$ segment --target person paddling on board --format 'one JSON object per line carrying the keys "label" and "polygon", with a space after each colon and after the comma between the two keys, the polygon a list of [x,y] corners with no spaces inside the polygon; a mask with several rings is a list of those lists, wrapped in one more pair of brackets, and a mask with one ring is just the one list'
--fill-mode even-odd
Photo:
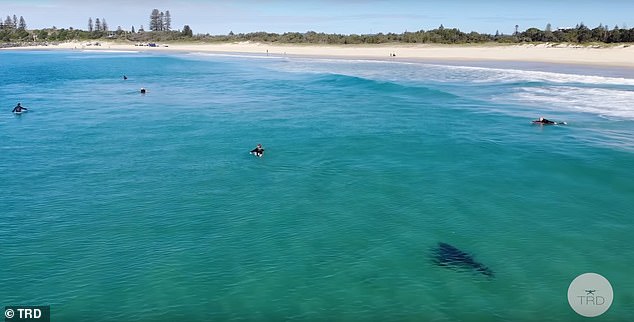
{"label": "person paddling on board", "polygon": [[535,121],[533,121],[534,123],[549,124],[556,124],[556,122],[552,121],[549,120],[544,118],[545,117],[540,117],[539,120]]}
{"label": "person paddling on board", "polygon": [[21,107],[21,103],[17,103],[17,106],[11,111],[14,113],[20,113],[24,111],[27,111],[28,109],[22,106]]}
{"label": "person paddling on board", "polygon": [[146,93],[146,89],[145,88],[141,88],[140,91],[141,94],[145,94]]}
{"label": "person paddling on board", "polygon": [[250,151],[250,153],[259,157],[262,157],[263,155],[264,149],[263,149],[261,144],[257,144],[256,148]]}

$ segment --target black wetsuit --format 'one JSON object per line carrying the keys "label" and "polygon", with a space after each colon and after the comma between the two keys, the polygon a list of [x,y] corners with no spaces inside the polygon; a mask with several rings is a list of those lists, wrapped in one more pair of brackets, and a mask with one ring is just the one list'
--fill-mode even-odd
{"label": "black wetsuit", "polygon": [[545,119],[541,120],[535,121],[536,123],[547,124],[557,124],[553,121],[547,120],[548,119]]}
{"label": "black wetsuit", "polygon": [[254,153],[257,155],[263,155],[264,149],[262,148],[257,147],[249,152]]}
{"label": "black wetsuit", "polygon": [[22,105],[17,105],[13,110],[12,112],[18,112],[18,113],[23,111],[24,110],[28,110],[27,108],[20,106]]}

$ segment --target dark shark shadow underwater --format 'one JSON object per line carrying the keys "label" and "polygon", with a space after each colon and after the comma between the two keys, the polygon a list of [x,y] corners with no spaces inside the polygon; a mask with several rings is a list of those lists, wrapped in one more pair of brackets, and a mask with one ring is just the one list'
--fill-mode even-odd
{"label": "dark shark shadow underwater", "polygon": [[494,272],[484,265],[474,260],[472,256],[449,244],[441,242],[439,242],[437,247],[432,250],[432,261],[438,266],[461,270],[470,271],[480,273],[488,277],[493,278],[494,276]]}

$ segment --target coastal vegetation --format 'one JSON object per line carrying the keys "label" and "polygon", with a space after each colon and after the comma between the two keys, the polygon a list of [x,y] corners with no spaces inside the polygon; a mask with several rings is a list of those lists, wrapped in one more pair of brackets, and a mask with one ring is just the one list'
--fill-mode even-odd
{"label": "coastal vegetation", "polygon": [[334,44],[338,45],[357,44],[410,43],[429,44],[472,44],[495,43],[513,44],[530,43],[566,43],[579,44],[602,43],[608,44],[634,42],[634,28],[629,29],[617,26],[611,28],[602,24],[592,29],[581,23],[573,28],[561,28],[554,30],[549,23],[544,29],[532,27],[520,32],[516,24],[514,34],[502,34],[498,32],[494,34],[479,33],[474,31],[467,33],[455,28],[446,28],[442,25],[432,30],[406,31],[402,33],[346,34],[329,34],[321,32],[289,32],[281,34],[264,32],[236,33],[230,32],[226,35],[195,34],[187,24],[180,30],[172,30],[170,10],[164,12],[153,8],[149,21],[149,30],[145,31],[142,24],[137,30],[133,25],[128,31],[119,26],[115,31],[110,30],[104,18],[88,19],[87,30],[59,28],[55,27],[29,30],[23,17],[9,16],[0,21],[0,43],[6,45],[32,43],[74,41],[86,41],[104,39],[139,42],[191,41],[206,42],[241,42],[245,41],[273,43],[304,44]]}
{"label": "coastal vegetation", "polygon": [[168,9],[166,12],[161,12],[157,9],[153,9],[150,16],[150,31],[171,31],[171,15]]}
{"label": "coastal vegetation", "polygon": [[429,30],[420,30],[415,32],[366,34],[359,35],[353,34],[348,35],[319,33],[311,31],[303,33],[288,33],[280,34],[261,32],[242,34],[234,34],[230,32],[227,36],[213,35],[196,35],[194,39],[209,41],[247,41],[293,43],[324,44],[366,44],[399,43],[446,44],[493,43],[528,43],[543,42],[566,43],[611,43],[634,42],[634,28],[630,29],[620,28],[616,26],[610,30],[607,26],[601,25],[593,29],[589,28],[582,23],[573,28],[551,30],[549,25],[543,30],[536,28],[530,28],[522,32],[517,32],[511,35],[506,35],[498,33],[494,35],[474,32],[466,33],[456,28],[446,28],[442,25],[435,29]]}

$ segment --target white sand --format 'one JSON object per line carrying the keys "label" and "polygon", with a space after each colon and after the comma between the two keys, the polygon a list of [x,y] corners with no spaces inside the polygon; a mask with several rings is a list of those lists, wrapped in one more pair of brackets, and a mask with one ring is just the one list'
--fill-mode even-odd
{"label": "white sand", "polygon": [[[159,52],[192,52],[225,53],[229,54],[242,53],[258,54],[276,56],[301,56],[358,59],[403,60],[403,59],[477,61],[504,61],[537,62],[594,65],[599,66],[617,66],[634,68],[634,46],[624,45],[599,48],[567,45],[554,46],[545,44],[535,45],[427,45],[405,44],[357,45],[298,45],[254,43],[249,42],[237,43],[209,44],[183,43],[167,43],[168,47],[161,43],[159,47],[136,46],[132,44],[128,44],[109,42],[101,42],[101,46],[87,46],[85,42],[68,42],[57,45],[13,48],[11,49],[43,49],[47,50],[56,49],[136,51]],[[391,57],[390,53],[395,53],[396,57]]]}

